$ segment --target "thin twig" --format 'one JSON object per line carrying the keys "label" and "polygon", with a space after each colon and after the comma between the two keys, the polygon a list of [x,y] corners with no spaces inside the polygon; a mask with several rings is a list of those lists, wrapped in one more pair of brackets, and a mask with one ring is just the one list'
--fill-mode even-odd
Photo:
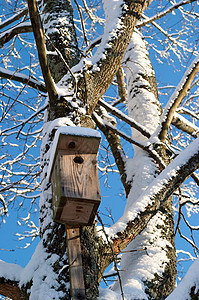
{"label": "thin twig", "polygon": [[156,16],[151,17],[146,20],[142,21],[135,26],[139,28],[146,25],[147,25],[147,24],[152,22],[163,17],[174,10],[182,6],[196,1],[197,0],[188,0],[186,1],[182,1],[176,4],[175,4],[171,7],[170,7],[162,12],[155,15]]}
{"label": "thin twig", "polygon": [[9,25],[12,23],[13,23],[18,20],[23,16],[28,14],[28,8],[24,8],[26,9],[22,10],[14,15],[8,19],[2,22],[1,22],[0,26],[0,30]]}
{"label": "thin twig", "polygon": [[36,79],[32,76],[28,76],[15,71],[16,72],[9,71],[6,69],[0,67],[0,77],[7,79],[13,80],[19,82],[20,82],[29,86],[37,89],[41,91],[46,93],[47,91],[45,86],[43,83]]}
{"label": "thin twig", "polygon": [[82,30],[83,32],[84,40],[86,44],[86,46],[88,46],[88,42],[87,38],[86,33],[84,22],[84,21],[81,10],[77,1],[75,0],[74,1],[75,3],[79,13],[80,17]]}

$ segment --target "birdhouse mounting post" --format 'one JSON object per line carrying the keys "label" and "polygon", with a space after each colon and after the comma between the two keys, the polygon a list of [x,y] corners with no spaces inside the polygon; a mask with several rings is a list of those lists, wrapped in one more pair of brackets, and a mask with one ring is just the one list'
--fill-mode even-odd
{"label": "birdhouse mounting post", "polygon": [[71,295],[73,300],[84,300],[86,299],[85,290],[84,279],[82,261],[81,249],[80,234],[80,228],[76,227],[77,228],[68,227],[66,224],[66,235],[67,239],[68,255],[69,265],[70,275]]}
{"label": "birdhouse mounting post", "polygon": [[49,165],[49,173],[52,189],[53,221],[65,224],[66,228],[68,253],[70,273],[71,294],[73,300],[82,300],[86,299],[82,261],[80,234],[80,226],[87,226],[92,225],[99,205],[101,200],[98,174],[97,163],[97,154],[100,141],[100,134],[95,130],[87,128],[63,126],[59,128],[56,133],[53,144],[51,157]]}

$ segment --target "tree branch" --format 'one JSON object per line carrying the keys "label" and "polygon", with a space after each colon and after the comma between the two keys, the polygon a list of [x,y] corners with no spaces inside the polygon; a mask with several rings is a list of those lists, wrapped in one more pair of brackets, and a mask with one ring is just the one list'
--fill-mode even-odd
{"label": "tree branch", "polygon": [[161,121],[162,126],[160,128],[159,135],[160,141],[164,142],[166,138],[168,129],[170,126],[175,112],[186,95],[191,84],[193,80],[199,69],[199,57],[198,55],[194,61],[193,61],[191,65],[185,73],[185,74],[177,87],[168,102],[165,108],[162,116]]}
{"label": "tree branch", "polygon": [[21,300],[23,299],[21,290],[19,287],[20,275],[23,268],[16,264],[7,263],[3,261],[0,260],[0,294],[1,294],[14,300]]}
{"label": "tree branch", "polygon": [[19,289],[18,283],[17,281],[9,280],[2,278],[0,278],[0,294],[6,297],[10,298],[14,300],[24,300],[23,296],[22,298],[22,293],[20,287]]}
{"label": "tree branch", "polygon": [[43,83],[31,76],[27,76],[27,75],[16,72],[10,71],[6,69],[0,67],[0,77],[5,78],[3,79],[8,79],[13,80],[19,82],[20,82],[38,90],[45,93],[47,92],[45,85]]}
{"label": "tree branch", "polygon": [[0,30],[9,25],[20,19],[22,17],[27,15],[28,13],[28,9],[26,8],[24,9],[19,12],[15,14],[11,17],[7,19],[0,24]]}
{"label": "tree branch", "polygon": [[120,174],[122,184],[123,184],[125,191],[127,197],[130,191],[131,183],[127,182],[126,166],[125,161],[125,154],[122,147],[118,134],[114,133],[108,128],[104,124],[104,123],[99,121],[102,120],[95,114],[93,114],[93,118],[96,124],[101,131],[102,131],[106,138],[109,144],[116,163],[118,169]]}
{"label": "tree branch", "polygon": [[[112,241],[112,245],[115,255],[119,253],[127,246],[129,242],[137,236],[147,225],[149,221],[157,212],[157,210],[161,209],[163,205],[176,189],[180,187],[183,182],[199,167],[199,138],[193,142],[177,157],[155,178],[153,182],[142,194],[136,202],[136,204],[134,204],[130,207],[127,215],[125,215],[112,226],[111,228],[107,229],[110,237]],[[103,250],[105,255],[111,251],[108,245],[104,245]],[[140,211],[137,210],[137,205],[139,202]]]}
{"label": "tree branch", "polygon": [[0,48],[3,47],[4,44],[8,42],[15,36],[19,34],[24,33],[32,32],[32,27],[30,23],[29,22],[25,22],[20,24],[12,28],[7,30],[0,34]]}
{"label": "tree branch", "polygon": [[137,122],[131,118],[127,116],[119,110],[111,105],[110,105],[101,99],[98,102],[99,104],[112,114],[122,120],[128,124],[133,128],[134,128],[140,132],[141,133],[148,138],[151,136],[149,132],[145,127],[141,125]]}
{"label": "tree branch", "polygon": [[114,126],[108,122],[106,121],[100,121],[100,117],[95,113],[93,113],[93,116],[94,120],[98,119],[98,121],[114,133],[115,133],[130,143],[142,149],[148,153],[151,158],[153,158],[159,165],[161,170],[165,168],[165,165],[163,161],[156,151],[151,149],[152,148],[152,144],[148,143],[146,146],[146,144],[135,140],[130,137],[124,133],[119,130]]}
{"label": "tree branch", "polygon": [[104,34],[100,45],[97,50],[92,59],[92,65],[90,65],[85,62],[85,73],[87,88],[87,99],[85,99],[85,95],[84,90],[85,80],[80,77],[79,80],[79,96],[83,103],[88,103],[88,113],[91,115],[98,101],[105,92],[109,86],[113,79],[118,69],[118,65],[121,65],[122,58],[131,38],[135,25],[137,21],[142,15],[143,10],[150,4],[151,0],[147,1],[148,0],[135,1],[125,0],[122,5],[116,2],[113,2],[114,8],[118,13],[118,17],[115,17],[115,24],[106,22]]}
{"label": "tree branch", "polygon": [[179,3],[175,4],[171,7],[170,7],[164,11],[155,15],[155,16],[148,18],[147,19],[147,20],[142,21],[138,24],[135,26],[138,28],[142,27],[154,21],[163,17],[174,10],[179,8],[180,7],[185,5],[196,1],[197,0],[186,0],[184,1],[180,1]]}
{"label": "tree branch", "polygon": [[125,86],[124,75],[123,70],[121,65],[120,65],[116,74],[116,78],[118,86],[118,93],[120,97],[120,102],[125,102],[127,99],[127,94]]}
{"label": "tree branch", "polygon": [[46,52],[45,41],[43,30],[39,13],[37,6],[36,0],[28,0],[28,5],[31,22],[37,48],[38,54],[39,59],[42,72],[49,98],[52,103],[56,101],[58,96],[50,71],[47,60]]}
{"label": "tree branch", "polygon": [[199,128],[193,124],[185,118],[177,113],[175,112],[171,123],[177,128],[189,134],[195,138],[197,138],[197,136],[199,133]]}

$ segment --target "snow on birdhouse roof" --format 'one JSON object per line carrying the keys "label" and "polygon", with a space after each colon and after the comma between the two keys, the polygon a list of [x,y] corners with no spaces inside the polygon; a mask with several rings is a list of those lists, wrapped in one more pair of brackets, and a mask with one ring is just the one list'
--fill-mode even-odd
{"label": "snow on birdhouse roof", "polygon": [[74,135],[79,136],[90,137],[101,138],[101,137],[100,133],[96,130],[89,128],[73,126],[61,126],[57,131],[55,137],[61,135],[59,134],[70,135]]}

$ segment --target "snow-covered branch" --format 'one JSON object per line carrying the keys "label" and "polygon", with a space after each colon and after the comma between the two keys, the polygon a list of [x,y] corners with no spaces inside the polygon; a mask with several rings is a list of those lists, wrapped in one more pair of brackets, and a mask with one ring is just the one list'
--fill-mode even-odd
{"label": "snow-covered branch", "polygon": [[10,71],[4,68],[0,67],[0,77],[7,79],[13,80],[19,82],[20,82],[34,88],[39,90],[40,91],[45,93],[46,92],[46,88],[44,84],[43,83],[32,76],[28,76],[15,71]]}
{"label": "snow-covered branch", "polygon": [[15,36],[19,34],[24,33],[32,32],[32,27],[30,23],[31,22],[23,22],[25,23],[20,23],[20,24],[15,26],[12,28],[7,30],[0,34],[0,47],[3,47],[4,44],[8,42]]}
{"label": "snow-covered branch", "polygon": [[[141,195],[136,203],[133,202],[127,213],[120,218],[111,228],[107,229],[109,236],[112,240],[113,246],[115,253],[120,253],[120,251],[126,247],[130,241],[138,235],[146,226],[149,221],[157,212],[172,193],[183,183],[185,179],[193,173],[199,166],[199,138],[193,142],[177,157],[156,177],[145,191]],[[109,252],[108,247],[104,250]]]}
{"label": "snow-covered branch", "polygon": [[21,290],[19,287],[20,276],[23,269],[19,265],[7,263],[0,260],[0,294],[15,300],[23,300]]}
{"label": "snow-covered branch", "polygon": [[[188,271],[186,275],[175,290],[165,299],[168,300],[174,300],[179,299],[177,300],[191,299],[197,299],[198,297],[198,289],[199,277],[198,273],[199,261],[199,257],[192,265]],[[197,292],[197,296],[196,294]],[[195,294],[195,298],[194,296]]]}
{"label": "snow-covered branch", "polygon": [[197,56],[192,63],[185,73],[179,84],[176,88],[174,92],[168,102],[165,108],[161,118],[161,124],[159,132],[159,137],[161,141],[165,141],[167,134],[168,129],[172,121],[175,112],[186,95],[191,84],[193,80],[199,69],[199,56]]}
{"label": "snow-covered branch", "polygon": [[94,113],[93,116],[95,122],[98,127],[103,133],[107,139],[108,142],[110,146],[112,152],[120,174],[121,180],[125,190],[126,195],[130,194],[129,193],[131,184],[127,182],[126,165],[126,160],[124,151],[122,147],[119,135],[115,133],[106,126],[101,118]]}
{"label": "snow-covered branch", "polygon": [[118,134],[121,137],[130,143],[146,151],[149,155],[152,158],[158,163],[161,169],[165,169],[165,165],[163,161],[160,157],[155,150],[151,149],[153,148],[152,144],[149,143],[151,142],[146,143],[146,144],[132,138],[121,131],[119,130],[114,126],[110,123],[106,121],[100,120],[101,118],[95,113],[93,113],[93,117],[95,121],[100,123],[102,124],[114,133]]}
{"label": "snow-covered branch", "polygon": [[[84,68],[85,75],[84,79],[80,78],[79,82],[80,98],[84,97],[86,96],[81,95],[83,86],[86,81],[87,89],[87,98],[85,101],[88,105],[88,111],[90,115],[92,113],[98,101],[108,88],[114,77],[118,69],[118,65],[121,65],[122,58],[131,38],[135,26],[137,21],[141,16],[144,9],[149,5],[151,1],[143,0],[139,2],[126,0],[121,3],[116,1],[108,1],[104,3],[105,14],[107,19],[105,24],[104,33],[101,43],[93,57],[89,60],[83,59],[78,68]],[[107,17],[111,14],[111,18]]]}
{"label": "snow-covered branch", "polygon": [[9,18],[4,21],[0,23],[0,30],[13,23],[18,20],[22,17],[27,15],[28,13],[28,9],[26,8],[18,12]]}
{"label": "snow-covered branch", "polygon": [[196,138],[199,133],[199,128],[191,122],[189,121],[185,118],[179,114],[175,112],[171,123],[177,128],[187,133]]}
{"label": "snow-covered branch", "polygon": [[140,132],[140,133],[149,138],[150,136],[150,132],[140,124],[131,118],[127,116],[118,109],[107,103],[101,99],[100,99],[98,103],[102,106],[108,111],[112,113],[112,114],[116,116],[120,119],[124,121],[128,124],[133,128],[134,128]]}

